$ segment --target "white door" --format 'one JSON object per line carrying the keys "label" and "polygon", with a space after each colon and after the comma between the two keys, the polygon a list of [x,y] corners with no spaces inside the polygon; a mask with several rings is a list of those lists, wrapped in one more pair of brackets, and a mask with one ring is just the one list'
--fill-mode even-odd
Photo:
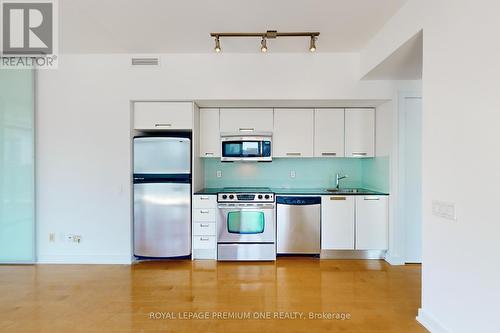
{"label": "white door", "polygon": [[220,144],[219,113],[219,109],[215,108],[205,109],[200,109],[200,157],[220,157]]}
{"label": "white door", "polygon": [[354,249],[355,233],[355,196],[322,196],[321,213],[321,248],[325,250],[350,250]]}
{"label": "white door", "polygon": [[345,109],[345,157],[373,157],[375,154],[375,109]]}
{"label": "white door", "polygon": [[273,109],[261,109],[257,108],[253,109],[248,109],[243,108],[239,109],[220,109],[220,131],[222,132],[250,134],[256,132],[272,132],[273,128]]}
{"label": "white door", "polygon": [[344,157],[344,109],[315,109],[314,114],[314,157]]}
{"label": "white door", "polygon": [[422,191],[421,187],[422,179],[421,161],[422,121],[422,102],[421,98],[405,98],[404,103],[404,151],[403,156],[404,160],[403,193],[404,198],[403,207],[403,214],[406,226],[406,262],[411,263],[421,263],[422,239],[422,201],[421,203]]}
{"label": "white door", "polygon": [[134,105],[133,119],[134,129],[141,130],[181,130],[192,129],[193,125],[193,104],[190,102],[135,102]]}
{"label": "white door", "polygon": [[313,109],[276,109],[274,110],[273,153],[273,157],[313,157],[313,132],[314,128],[313,119]]}
{"label": "white door", "polygon": [[386,250],[388,247],[388,200],[387,196],[356,196],[356,237],[355,248],[358,250]]}

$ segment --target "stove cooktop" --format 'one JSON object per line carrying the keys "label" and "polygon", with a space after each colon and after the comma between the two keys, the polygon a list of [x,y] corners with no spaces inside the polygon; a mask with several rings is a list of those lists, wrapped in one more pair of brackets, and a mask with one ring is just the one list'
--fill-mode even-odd
{"label": "stove cooktop", "polygon": [[272,193],[271,189],[267,187],[224,187],[221,193]]}

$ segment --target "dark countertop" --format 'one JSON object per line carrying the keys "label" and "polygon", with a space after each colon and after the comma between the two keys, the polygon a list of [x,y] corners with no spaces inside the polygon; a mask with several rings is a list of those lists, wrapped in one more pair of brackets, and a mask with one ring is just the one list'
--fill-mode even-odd
{"label": "dark countertop", "polygon": [[[271,188],[271,191],[277,195],[389,195],[389,193],[374,191],[366,189],[358,188],[355,193],[349,189],[342,190],[335,192],[326,191],[326,188]],[[226,192],[223,188],[205,188],[201,190],[194,193],[196,194],[215,195],[219,193]]]}

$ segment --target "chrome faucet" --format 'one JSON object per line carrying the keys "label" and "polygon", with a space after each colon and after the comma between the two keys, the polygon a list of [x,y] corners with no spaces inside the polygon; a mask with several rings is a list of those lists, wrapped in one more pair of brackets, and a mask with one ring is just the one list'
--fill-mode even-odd
{"label": "chrome faucet", "polygon": [[345,175],[341,176],[338,172],[336,175],[335,185],[336,189],[339,189],[340,187],[340,180],[347,178],[348,178],[348,175]]}

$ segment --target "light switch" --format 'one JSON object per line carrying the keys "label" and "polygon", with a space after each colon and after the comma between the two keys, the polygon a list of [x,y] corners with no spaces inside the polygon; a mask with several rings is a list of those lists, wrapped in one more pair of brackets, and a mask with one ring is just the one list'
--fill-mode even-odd
{"label": "light switch", "polygon": [[290,173],[290,178],[295,178],[296,177],[296,173],[295,170],[291,170]]}
{"label": "light switch", "polygon": [[455,204],[454,203],[446,202],[436,200],[432,200],[432,214],[435,216],[454,221],[457,219],[456,216]]}
{"label": "light switch", "polygon": [[216,175],[217,178],[221,178],[222,176],[222,171],[221,170],[217,170]]}

